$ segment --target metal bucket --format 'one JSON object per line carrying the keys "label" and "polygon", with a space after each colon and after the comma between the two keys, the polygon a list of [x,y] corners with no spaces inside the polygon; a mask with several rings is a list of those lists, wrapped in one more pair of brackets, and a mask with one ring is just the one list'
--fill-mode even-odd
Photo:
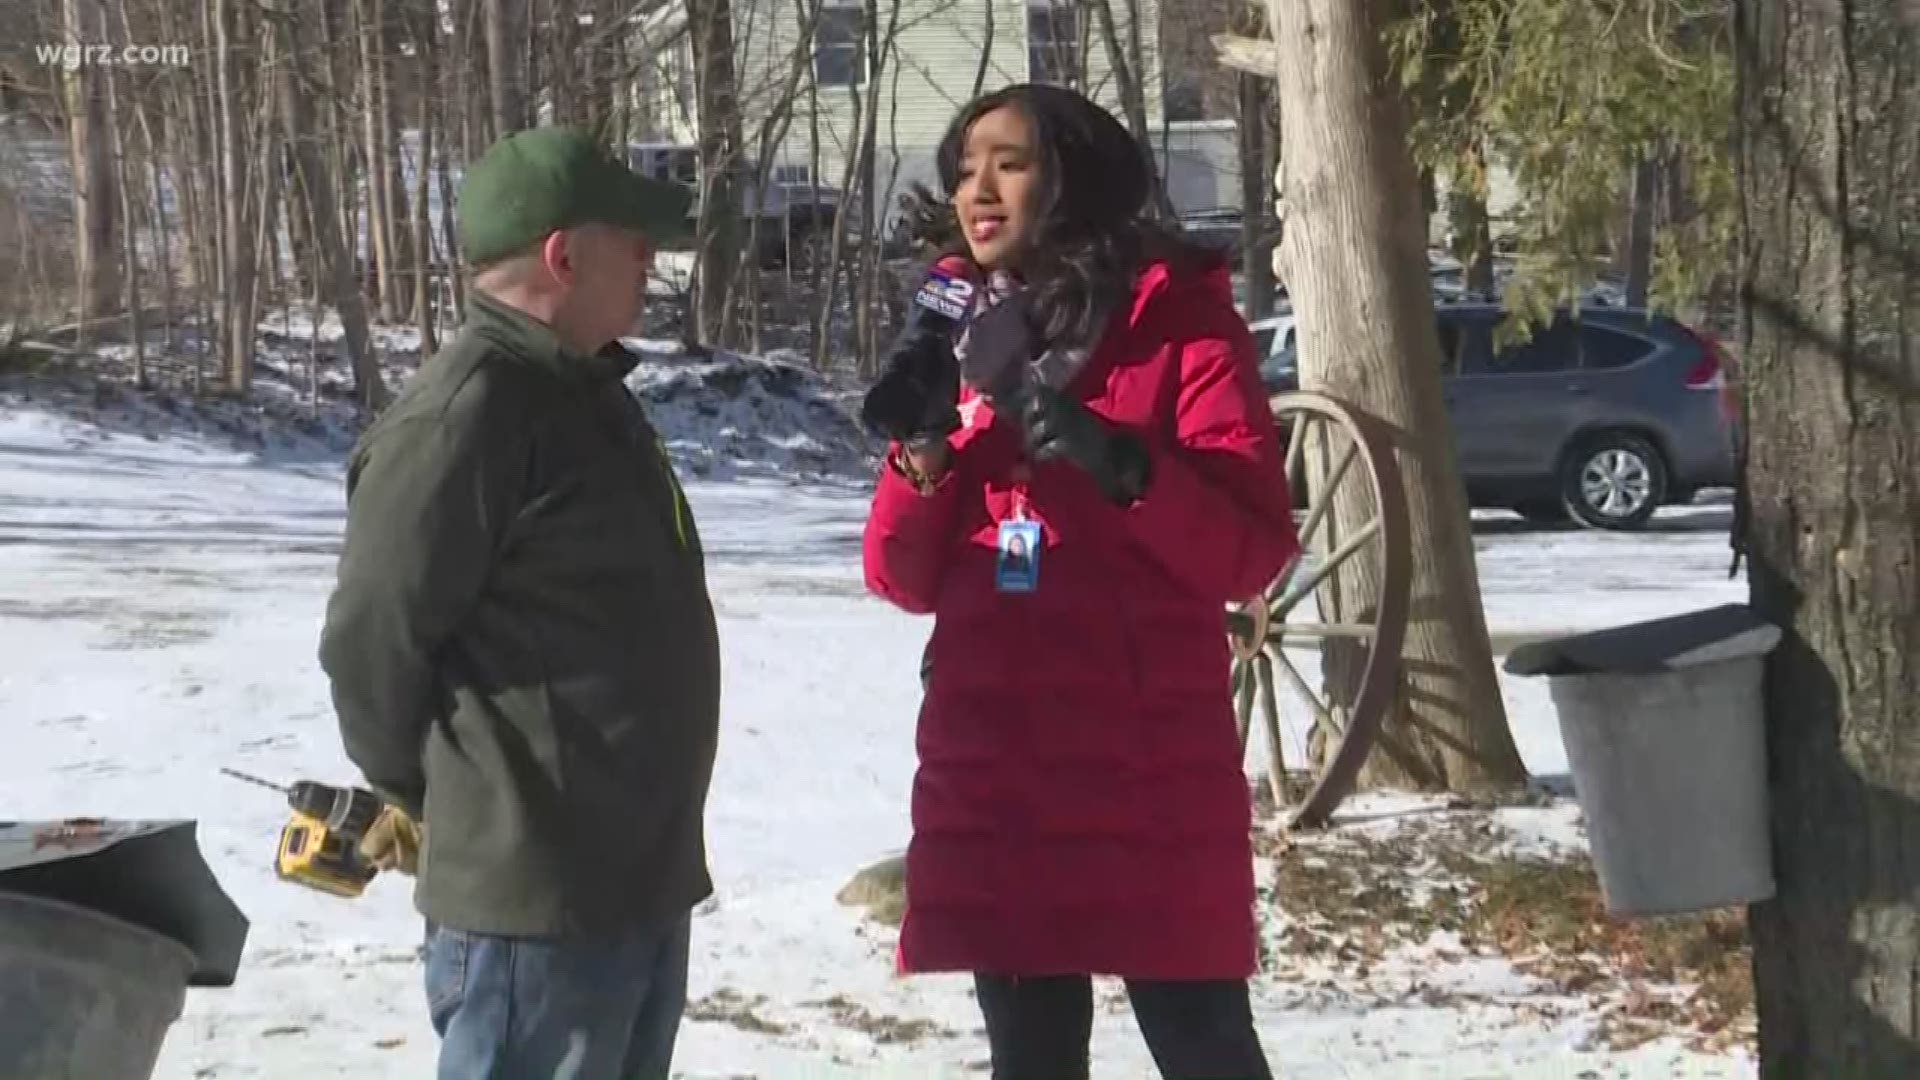
{"label": "metal bucket", "polygon": [[1659,674],[1566,676],[1552,680],[1551,691],[1587,829],[1595,867],[1610,913],[1627,917],[1666,915],[1762,901],[1775,895],[1768,815],[1767,768],[1761,696],[1762,658],[1742,657]]}
{"label": "metal bucket", "polygon": [[181,1014],[195,957],[184,945],[164,936],[73,904],[0,890],[0,1076],[14,1080],[150,1080],[168,1029]]}

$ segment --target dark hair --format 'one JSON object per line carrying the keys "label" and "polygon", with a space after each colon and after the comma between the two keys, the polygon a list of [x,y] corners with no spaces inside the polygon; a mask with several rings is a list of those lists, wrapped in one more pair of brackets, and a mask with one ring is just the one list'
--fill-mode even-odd
{"label": "dark hair", "polygon": [[1184,270],[1218,259],[1150,218],[1155,193],[1153,168],[1138,141],[1111,113],[1077,92],[1056,85],[1018,84],[983,96],[964,107],[947,130],[936,154],[939,179],[949,202],[956,195],[968,131],[981,117],[1000,108],[1015,108],[1031,125],[1038,156],[1040,186],[1022,271],[1042,331],[1049,346],[1092,347],[1103,330],[1106,316],[1130,297],[1138,270],[1153,258],[1167,258]]}

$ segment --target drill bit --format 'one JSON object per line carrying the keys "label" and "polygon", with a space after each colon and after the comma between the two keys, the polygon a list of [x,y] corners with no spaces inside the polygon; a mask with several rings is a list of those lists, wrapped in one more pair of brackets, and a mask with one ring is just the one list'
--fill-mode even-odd
{"label": "drill bit", "polygon": [[276,791],[282,794],[288,794],[289,790],[286,786],[281,785],[228,768],[222,767],[220,771],[225,774],[234,778]]}

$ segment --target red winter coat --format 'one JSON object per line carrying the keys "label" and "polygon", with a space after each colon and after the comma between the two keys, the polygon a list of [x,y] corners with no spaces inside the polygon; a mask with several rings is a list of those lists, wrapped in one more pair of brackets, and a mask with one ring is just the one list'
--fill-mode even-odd
{"label": "red winter coat", "polygon": [[[1071,463],[1024,464],[1009,425],[969,395],[951,472],[925,496],[889,464],[878,484],[863,547],[868,588],[908,611],[935,614],[918,746],[899,963],[903,972],[966,971],[1018,975],[1085,973],[1163,979],[1243,978],[1257,968],[1249,795],[1232,712],[1224,607],[1268,586],[1298,549],[1279,445],[1258,375],[1254,347],[1223,270],[1183,279],[1158,263],[1142,272],[1131,309],[1119,312],[1070,389],[1096,412],[1146,438],[1154,456],[1152,485],[1137,506],[1118,509]],[[1018,490],[1043,532],[1036,592],[1003,594],[994,586],[998,523],[1011,515]]]}

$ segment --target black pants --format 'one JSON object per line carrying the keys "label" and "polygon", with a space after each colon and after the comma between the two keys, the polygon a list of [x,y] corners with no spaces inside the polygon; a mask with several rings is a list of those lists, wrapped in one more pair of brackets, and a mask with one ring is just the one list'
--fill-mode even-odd
{"label": "black pants", "polygon": [[[1171,982],[1128,980],[1126,985],[1138,1025],[1164,1080],[1272,1080],[1253,1026],[1247,986],[1244,981]],[[1011,977],[977,975],[976,986],[991,1048],[993,1080],[1087,1080],[1090,1071],[1089,1052],[1093,1007],[1091,980],[1085,976]]]}

